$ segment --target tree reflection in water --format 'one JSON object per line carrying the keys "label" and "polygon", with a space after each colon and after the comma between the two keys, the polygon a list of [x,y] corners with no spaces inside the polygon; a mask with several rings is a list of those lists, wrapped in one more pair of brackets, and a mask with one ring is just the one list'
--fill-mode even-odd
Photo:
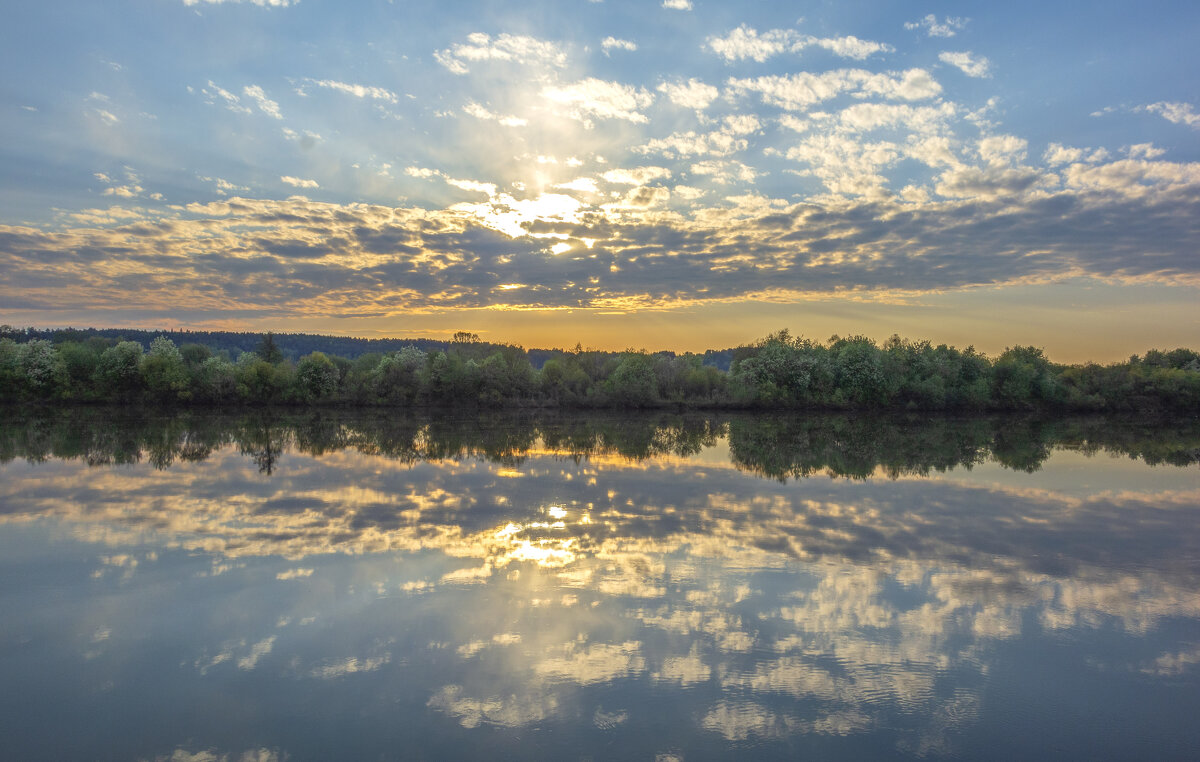
{"label": "tree reflection in water", "polygon": [[[1122,419],[946,418],[929,421],[851,416],[536,416],[432,417],[333,413],[160,416],[97,410],[8,419],[0,430],[0,541],[10,548],[0,589],[7,612],[1,656],[38,642],[38,656],[0,660],[1,710],[20,728],[62,717],[75,732],[48,736],[59,758],[84,756],[99,738],[124,738],[122,758],[221,758],[220,750],[252,749],[262,758],[415,756],[572,757],[582,748],[626,758],[733,756],[1035,756],[1046,742],[1098,759],[1195,747],[1200,625],[1200,426]],[[255,727],[237,724],[211,696],[234,696]],[[13,738],[17,756],[48,747],[31,733]],[[1102,728],[1071,720],[1103,706]]]}

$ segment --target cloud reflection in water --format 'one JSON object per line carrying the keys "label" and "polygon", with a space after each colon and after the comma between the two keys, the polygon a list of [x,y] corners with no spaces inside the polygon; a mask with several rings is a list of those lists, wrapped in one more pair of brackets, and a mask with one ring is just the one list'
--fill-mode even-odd
{"label": "cloud reflection in water", "polygon": [[[252,703],[284,691],[349,702],[371,715],[375,695],[470,729],[572,728],[578,739],[620,730],[656,753],[711,743],[767,745],[816,738],[854,738],[919,755],[953,752],[991,732],[986,703],[996,670],[1030,669],[1013,648],[1041,654],[1065,638],[1086,644],[1073,658],[1083,673],[1196,682],[1195,642],[1186,634],[1200,619],[1200,486],[1193,466],[1156,469],[1157,489],[1085,489],[1055,490],[1055,457],[1044,462],[1045,478],[988,479],[986,454],[965,460],[981,472],[974,481],[947,474],[765,480],[740,463],[706,456],[707,449],[742,448],[732,429],[705,423],[701,446],[631,457],[602,448],[578,452],[537,435],[493,458],[467,448],[438,446],[444,457],[390,458],[361,447],[304,449],[285,442],[269,476],[241,445],[219,439],[205,457],[160,468],[143,461],[117,468],[59,459],[0,465],[0,536],[45,536],[44,554],[64,545],[99,575],[71,582],[67,631],[87,632],[87,639],[62,637],[50,647],[87,653],[118,682],[134,679],[120,668],[149,641],[192,670],[184,691],[252,680]],[[683,730],[662,737],[647,729],[667,720]],[[1110,455],[1087,460],[1088,469],[1104,470]],[[650,431],[648,442],[680,437]],[[187,634],[172,623],[190,615]]]}

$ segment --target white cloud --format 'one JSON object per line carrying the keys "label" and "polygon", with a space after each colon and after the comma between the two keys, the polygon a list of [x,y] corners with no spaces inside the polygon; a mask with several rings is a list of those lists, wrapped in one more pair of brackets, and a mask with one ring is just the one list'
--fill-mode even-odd
{"label": "white cloud", "polygon": [[689,11],[693,10],[693,5],[691,0],[663,0],[662,5],[663,8],[676,10]]}
{"label": "white cloud", "polygon": [[1152,143],[1143,143],[1129,146],[1128,151],[1129,157],[1133,159],[1155,159],[1165,154],[1166,150],[1155,147]]}
{"label": "white cloud", "polygon": [[792,30],[774,29],[761,33],[743,24],[724,37],[716,36],[709,37],[706,42],[708,48],[730,62],[746,59],[763,62],[768,58],[786,52],[798,53],[808,47],[821,47],[841,57],[862,60],[876,53],[893,51],[892,46],[851,36],[831,38],[819,38],[808,35],[800,35]]}
{"label": "white cloud", "polygon": [[706,160],[691,165],[691,172],[698,175],[709,176],[714,183],[723,184],[728,184],[734,181],[753,183],[759,174],[752,167],[737,161],[728,161]]}
{"label": "white cloud", "polygon": [[648,107],[653,101],[653,95],[642,89],[619,83],[589,78],[572,84],[556,87],[548,87],[542,90],[542,96],[552,101],[569,107],[568,116],[582,122],[588,127],[592,126],[591,118],[610,119],[619,119],[637,123],[646,123],[648,119],[636,109]]}
{"label": "white cloud", "polygon": [[604,39],[601,44],[603,50],[607,54],[611,49],[616,49],[630,51],[636,51],[638,46],[634,42],[609,36]]}
{"label": "white cloud", "polygon": [[498,190],[496,184],[482,182],[466,179],[457,179],[448,177],[444,177],[446,183],[454,187],[471,192],[476,192],[483,193],[490,197],[495,196]]}
{"label": "white cloud", "polygon": [[498,189],[495,184],[468,179],[459,179],[453,178],[441,171],[425,168],[410,166],[405,169],[405,174],[412,177],[422,179],[440,178],[450,185],[465,191],[483,193],[490,198],[496,196]]}
{"label": "white cloud", "polygon": [[315,570],[311,568],[293,568],[276,574],[276,579],[281,580],[287,580],[311,577]]}
{"label": "white cloud", "polygon": [[1030,167],[1007,167],[991,166],[983,169],[976,167],[962,167],[948,170],[940,177],[935,189],[939,195],[949,198],[994,198],[1019,195],[1045,179]]}
{"label": "white cloud", "polygon": [[888,141],[869,143],[843,135],[818,134],[807,137],[785,153],[788,159],[810,165],[812,174],[821,180],[831,192],[857,196],[883,196],[886,182],[879,170],[894,164],[901,156],[900,147]]}
{"label": "white cloud", "polygon": [[1168,102],[1164,101],[1144,106],[1140,110],[1158,114],[1172,123],[1181,124],[1200,130],[1200,115],[1195,112],[1191,104],[1182,102]]}
{"label": "white cloud", "polygon": [[753,92],[760,94],[764,102],[789,110],[803,110],[809,106],[835,97],[845,92],[860,95],[875,95],[898,100],[920,100],[938,95],[943,88],[924,69],[913,69],[902,72],[875,73],[859,69],[841,69],[816,74],[804,72],[788,75],[772,75],[749,79],[731,78],[728,82],[731,94],[738,95]]}
{"label": "white cloud", "polygon": [[672,193],[677,196],[689,201],[695,200],[705,195],[707,191],[692,186],[682,185],[674,186]]}
{"label": "white cloud", "polygon": [[259,109],[264,113],[277,119],[282,119],[278,103],[267,97],[263,89],[257,85],[251,85],[243,88],[243,94],[255,102]]}
{"label": "white cloud", "polygon": [[280,180],[285,183],[299,188],[314,189],[320,187],[316,181],[289,176],[281,176]]}
{"label": "white cloud", "polygon": [[209,4],[218,4],[248,2],[260,7],[287,7],[297,4],[300,0],[183,0],[183,4],[188,7],[197,5],[202,2]]}
{"label": "white cloud", "polygon": [[1027,141],[1012,135],[996,135],[983,138],[978,142],[978,152],[981,159],[993,166],[1003,166],[1025,160],[1027,149]]}
{"label": "white cloud", "polygon": [[756,132],[761,126],[756,116],[750,115],[731,115],[726,118],[722,127],[707,133],[698,133],[694,131],[678,132],[664,138],[651,140],[634,150],[643,154],[658,153],[671,158],[679,158],[708,155],[715,156],[726,156],[735,152],[745,150],[748,146],[748,141],[741,136]]}
{"label": "white cloud", "polygon": [[968,76],[978,78],[983,78],[989,76],[990,63],[987,58],[981,56],[975,57],[969,52],[953,52],[947,51],[939,54],[939,61],[955,66]]}
{"label": "white cloud", "polygon": [[230,111],[247,114],[251,113],[251,109],[243,104],[238,96],[218,86],[212,80],[208,80],[208,88],[202,88],[201,91],[206,97],[208,103],[213,104],[219,98]]}
{"label": "white cloud", "polygon": [[566,55],[557,44],[524,35],[501,34],[494,39],[483,33],[468,34],[468,42],[434,53],[435,59],[453,74],[468,74],[469,64],[484,61],[501,61],[529,65],[538,64],[559,68],[566,65]]}
{"label": "white cloud", "polygon": [[802,45],[809,45],[824,48],[841,57],[862,60],[876,53],[890,52],[895,49],[889,45],[872,41],[862,40],[853,36],[847,36],[836,38],[821,38],[809,37],[802,40]]}
{"label": "white cloud", "polygon": [[598,188],[597,183],[593,178],[581,177],[567,182],[558,184],[552,187],[559,189],[570,190],[587,193],[598,193]]}
{"label": "white cloud", "polygon": [[306,81],[319,87],[333,90],[361,98],[368,98],[396,103],[399,98],[392,92],[380,87],[360,85],[331,80],[323,80],[307,79]]}
{"label": "white cloud", "polygon": [[[128,199],[137,197],[144,193],[144,189],[140,184],[140,178],[130,167],[124,167],[125,184],[117,184],[121,182],[104,173],[93,173],[96,178],[109,186],[102,191],[102,195]],[[161,194],[151,194],[150,198],[161,199]]]}
{"label": "white cloud", "polygon": [[671,102],[681,107],[702,110],[708,107],[719,95],[717,88],[693,78],[685,82],[663,82],[658,85],[657,90],[665,94]]}
{"label": "white cloud", "polygon": [[[1050,166],[1056,166],[1081,162],[1092,163],[1109,159],[1109,152],[1104,148],[1099,149],[1071,147],[1056,143],[1050,143],[1043,155],[1043,161]],[[1136,146],[1131,146],[1130,151],[1132,152]]]}
{"label": "white cloud", "polygon": [[643,166],[634,168],[609,170],[601,175],[602,179],[609,183],[640,186],[658,179],[666,179],[671,177],[671,171],[663,167],[653,166]]}
{"label": "white cloud", "polygon": [[513,115],[501,115],[491,111],[477,102],[469,101],[463,108],[464,113],[482,120],[495,121],[504,126],[515,127],[528,125],[527,120]]}
{"label": "white cloud", "polygon": [[221,178],[217,177],[198,176],[201,181],[214,183],[216,186],[216,194],[224,196],[232,192],[249,190],[248,186],[241,186]]}
{"label": "white cloud", "polygon": [[315,145],[317,141],[321,140],[322,136],[318,133],[306,130],[302,133],[287,127],[283,127],[282,132],[287,139],[299,143],[301,148],[306,149],[310,148]]}
{"label": "white cloud", "polygon": [[938,22],[935,15],[930,14],[918,21],[905,23],[904,27],[909,30],[924,29],[929,37],[952,37],[966,26],[968,19],[959,17],[946,17],[942,22]]}
{"label": "white cloud", "polygon": [[790,30],[769,30],[760,35],[756,30],[743,24],[729,33],[726,37],[712,36],[707,39],[707,47],[728,61],[751,59],[761,63],[770,57],[786,51],[797,41],[796,34]]}
{"label": "white cloud", "polygon": [[237,661],[238,668],[244,670],[250,670],[254,669],[260,659],[270,653],[276,640],[276,636],[272,635],[254,644],[247,655]]}
{"label": "white cloud", "polygon": [[903,128],[915,133],[924,134],[934,134],[944,131],[948,122],[958,111],[953,103],[942,103],[932,106],[914,106],[906,104],[866,103],[858,103],[846,108],[837,115],[840,126],[845,129],[861,132],[884,128]]}

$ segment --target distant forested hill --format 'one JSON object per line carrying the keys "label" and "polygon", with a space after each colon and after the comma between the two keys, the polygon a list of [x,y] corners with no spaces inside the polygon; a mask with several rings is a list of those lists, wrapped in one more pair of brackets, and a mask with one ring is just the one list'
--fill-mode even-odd
{"label": "distant forested hill", "polygon": [[[243,352],[253,352],[265,334],[260,332],[141,330],[125,328],[45,329],[0,326],[0,338],[7,337],[19,342],[35,339],[45,339],[57,344],[69,341],[83,342],[94,336],[112,342],[135,341],[148,350],[155,336],[165,336],[178,345],[201,344],[216,352],[227,351],[233,360]],[[294,361],[313,352],[355,360],[364,355],[374,353],[385,354],[411,345],[425,352],[448,350],[452,342],[422,338],[383,338],[377,339],[302,333],[273,334],[274,342],[285,358]],[[707,350],[702,356],[702,364],[728,372],[734,355],[734,349]],[[548,359],[563,355],[560,349],[527,349],[525,353],[531,365],[540,370]],[[506,345],[480,342],[484,348],[496,349]],[[670,357],[676,356],[673,351],[658,353]]]}

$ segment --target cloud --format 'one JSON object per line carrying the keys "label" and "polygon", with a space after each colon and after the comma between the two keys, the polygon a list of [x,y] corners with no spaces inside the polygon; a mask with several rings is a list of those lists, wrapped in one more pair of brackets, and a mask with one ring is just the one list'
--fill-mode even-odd
{"label": "cloud", "polygon": [[324,80],[306,79],[305,81],[315,86],[348,94],[361,99],[367,98],[395,103],[399,100],[395,93],[380,87],[359,85],[332,80]]}
{"label": "cloud", "polygon": [[1194,129],[1200,129],[1200,115],[1195,112],[1192,104],[1181,102],[1168,102],[1164,101],[1144,106],[1139,109],[1151,113],[1155,113],[1173,123],[1185,125]]}
{"label": "cloud", "polygon": [[929,37],[942,37],[947,38],[955,36],[957,32],[965,28],[969,19],[958,17],[946,17],[939,23],[935,15],[930,14],[918,21],[905,23],[904,28],[910,30],[924,29]]}
{"label": "cloud", "polygon": [[[966,145],[940,134],[854,138],[850,132],[800,133],[781,155],[836,196],[811,195],[799,202],[742,195],[703,204],[708,188],[756,183],[761,170],[735,158],[698,153],[681,159],[681,166],[610,167],[596,179],[629,189],[617,197],[587,198],[591,187],[563,177],[574,193],[508,193],[483,180],[461,180],[434,169],[411,166],[405,174],[444,182],[483,199],[434,209],[237,198],[149,210],[130,205],[79,211],[52,229],[0,225],[0,265],[7,274],[2,296],[27,303],[82,306],[101,316],[113,310],[168,314],[184,299],[196,313],[213,316],[280,314],[320,317],[488,307],[554,308],[659,307],[771,293],[782,300],[837,293],[910,293],[1085,277],[1174,284],[1200,284],[1194,245],[1200,230],[1200,165],[1142,158],[1073,160],[1055,171],[1027,166],[1028,144],[1013,135],[990,135]],[[894,171],[912,157],[936,171],[925,185],[893,191]],[[591,242],[552,256],[547,247],[561,238]],[[753,124],[723,123],[733,140]],[[517,283],[527,288],[504,290],[498,286]],[[671,188],[654,185],[678,178]]]}
{"label": "cloud", "polygon": [[272,635],[254,644],[246,655],[238,660],[237,665],[239,669],[248,671],[254,669],[262,658],[270,653],[273,649],[277,636]]}
{"label": "cloud", "polygon": [[734,97],[751,93],[758,93],[764,102],[788,110],[804,110],[810,106],[836,97],[844,93],[860,96],[875,95],[896,100],[918,100],[932,98],[942,91],[940,84],[924,69],[912,69],[902,72],[875,73],[860,69],[840,69],[817,74],[802,72],[789,75],[773,75],[744,79],[731,78],[728,82],[729,91]]}
{"label": "cloud", "polygon": [[718,89],[695,78],[686,81],[662,82],[657,86],[657,90],[665,94],[671,102],[681,107],[702,110],[707,108],[719,95]]}
{"label": "cloud", "polygon": [[653,101],[653,95],[643,89],[620,83],[588,78],[571,84],[546,87],[541,92],[542,97],[569,108],[566,116],[582,122],[587,126],[592,126],[592,118],[624,120],[635,123],[647,123],[648,118],[637,110],[649,106]]}
{"label": "cloud", "polygon": [[[100,193],[104,196],[110,196],[123,199],[130,199],[144,195],[145,190],[137,173],[127,166],[123,168],[124,181],[116,180],[107,174],[98,172],[93,176],[108,186]],[[162,200],[162,195],[158,193],[153,193],[146,196],[155,200]]]}
{"label": "cloud", "polygon": [[1155,159],[1165,154],[1166,150],[1155,147],[1152,143],[1143,143],[1141,144],[1135,144],[1128,147],[1127,152],[1130,158],[1135,159]]}
{"label": "cloud", "polygon": [[300,188],[313,189],[320,187],[316,181],[307,179],[303,179],[291,176],[281,176],[280,178],[281,182]]}
{"label": "cloud", "polygon": [[841,57],[862,60],[874,54],[895,50],[890,45],[861,39],[851,36],[832,38],[819,38],[809,35],[802,35],[792,30],[774,29],[761,33],[743,24],[724,37],[712,36],[706,40],[706,47],[730,62],[748,59],[761,63],[773,56],[787,52],[798,53],[809,47],[823,48]]}
{"label": "cloud", "polygon": [[296,4],[301,0],[182,0],[185,6],[194,6],[200,3],[212,4],[237,3],[248,2],[260,7],[275,7],[279,8],[288,7]]}
{"label": "cloud", "polygon": [[687,11],[693,10],[693,5],[691,0],[663,0],[662,4],[662,8],[669,9]]}
{"label": "cloud", "polygon": [[279,109],[278,103],[268,98],[262,88],[256,85],[251,85],[243,88],[243,94],[254,102],[262,112],[276,119],[283,119]]}
{"label": "cloud", "polygon": [[1065,146],[1058,143],[1050,143],[1043,155],[1043,161],[1050,166],[1057,166],[1084,161],[1099,161],[1108,157],[1107,151]]}
{"label": "cloud", "polygon": [[877,53],[890,52],[894,51],[893,47],[884,43],[862,40],[853,36],[846,36],[837,38],[818,38],[808,37],[803,40],[801,44],[824,48],[841,57],[862,60]]}
{"label": "cloud", "polygon": [[281,580],[301,579],[309,577],[314,573],[314,569],[310,568],[293,568],[276,574],[276,579]]}
{"label": "cloud", "polygon": [[218,99],[231,111],[247,114],[251,113],[251,109],[243,104],[238,96],[216,85],[212,80],[208,80],[208,88],[202,88],[201,93],[205,96],[206,100],[210,105],[216,103]]}
{"label": "cloud", "polygon": [[708,38],[705,46],[728,61],[750,59],[760,63],[791,48],[796,41],[796,34],[790,30],[769,30],[761,35],[755,30],[743,24],[724,37],[714,36]]}
{"label": "cloud", "polygon": [[610,170],[600,176],[608,183],[630,185],[644,185],[659,179],[668,179],[672,176],[670,170],[662,167],[652,166],[643,166],[634,168]]}
{"label": "cloud", "polygon": [[495,61],[510,62],[525,65],[540,65],[562,69],[566,64],[566,54],[557,44],[522,35],[502,34],[495,38],[483,33],[473,33],[467,36],[468,42],[435,52],[434,57],[443,66],[453,73],[463,75],[468,73],[472,63]]}
{"label": "cloud", "polygon": [[607,55],[612,49],[631,51],[635,51],[639,48],[634,42],[609,36],[604,39],[601,44],[602,48]]}
{"label": "cloud", "polygon": [[480,104],[471,100],[463,108],[463,112],[469,115],[482,120],[496,121],[504,126],[515,127],[527,126],[528,122],[526,119],[512,115],[504,115],[496,114]]}
{"label": "cloud", "polygon": [[563,183],[556,184],[554,187],[558,189],[568,190],[572,190],[585,193],[598,193],[598,186],[595,180],[591,178],[576,178],[576,179]]}
{"label": "cloud", "polygon": [[939,54],[939,61],[955,66],[968,76],[976,78],[983,78],[988,77],[990,64],[987,58],[974,56],[969,52],[953,52],[947,51]]}
{"label": "cloud", "polygon": [[201,181],[213,183],[216,187],[216,194],[224,196],[232,192],[245,191],[250,189],[246,186],[240,186],[234,183],[221,178],[216,177],[198,176]]}
{"label": "cloud", "polygon": [[658,153],[671,158],[683,158],[695,156],[724,156],[747,149],[748,141],[743,137],[760,130],[761,124],[756,116],[745,114],[725,116],[722,126],[715,130],[705,133],[690,131],[672,134],[666,138],[651,140],[633,150],[641,154]]}

